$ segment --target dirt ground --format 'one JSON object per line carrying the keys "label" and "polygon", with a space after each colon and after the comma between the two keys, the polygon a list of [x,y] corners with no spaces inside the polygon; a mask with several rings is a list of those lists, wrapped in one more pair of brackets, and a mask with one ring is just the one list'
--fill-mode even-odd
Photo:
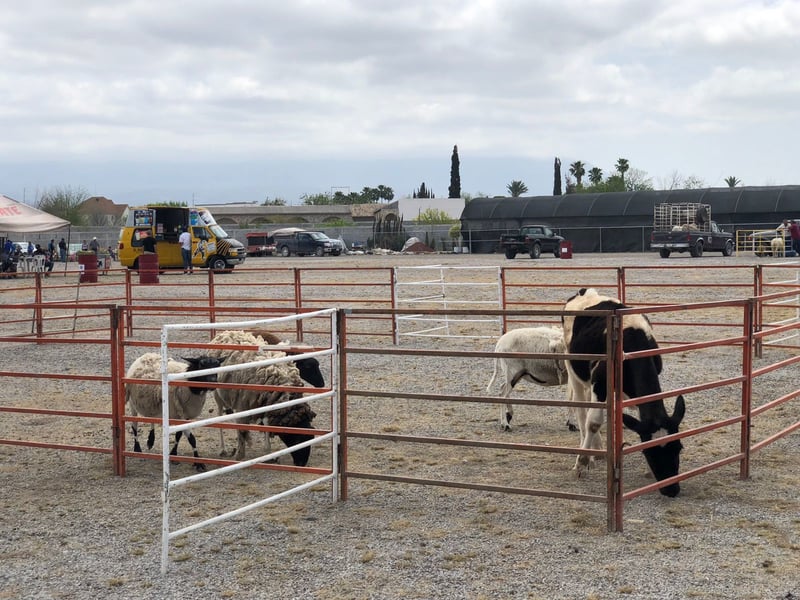
{"label": "dirt ground", "polygon": [[[355,335],[347,359],[348,431],[383,435],[388,439],[351,438],[346,468],[353,473],[347,501],[335,503],[328,483],[172,542],[168,576],[159,577],[161,462],[128,459],[126,478],[113,477],[109,455],[0,445],[0,598],[178,597],[188,591],[197,598],[696,598],[794,598],[800,595],[800,502],[797,498],[799,439],[797,432],[754,454],[749,481],[740,481],[737,462],[687,480],[676,500],[649,493],[626,504],[623,534],[607,534],[605,506],[598,503],[380,481],[384,475],[592,495],[605,493],[605,469],[597,468],[578,480],[571,474],[572,454],[534,452],[514,444],[575,447],[578,435],[565,428],[565,408],[517,405],[511,432],[499,430],[499,406],[486,401],[492,357],[456,356],[457,351],[491,352],[501,328],[497,318],[448,321],[449,336],[406,335],[441,323],[409,320],[400,324],[400,344],[393,344],[391,335]],[[676,256],[666,262],[653,253],[508,260],[498,255],[355,256],[248,260],[248,268],[323,268],[307,277],[330,284],[375,278],[369,269],[402,265],[407,282],[427,281],[441,264],[452,281],[402,287],[405,305],[494,310],[497,301],[496,266],[526,267],[507,276],[517,285],[515,300],[555,308],[579,286],[611,285],[618,266],[631,266],[632,304],[731,298],[752,283],[752,275],[728,272],[730,265],[779,264],[769,259]],[[311,480],[312,475],[249,470],[179,488],[172,496],[172,530]],[[110,383],[82,379],[3,376],[2,406],[110,412]],[[107,347],[67,337],[62,344],[1,342],[5,369],[33,374],[107,374]],[[107,420],[6,412],[0,418],[0,439],[110,446]],[[667,391],[741,376],[742,348],[725,345],[666,354],[662,385]],[[699,317],[723,325],[699,328],[696,316],[675,315],[654,320],[658,339],[699,341],[735,335],[740,309],[713,309]],[[730,385],[688,392],[684,431],[739,414],[742,388],[733,380]],[[681,471],[688,472],[736,453],[741,429],[733,425],[685,440]],[[279,275],[243,271],[224,276],[232,297],[245,306],[280,295],[269,286]],[[751,392],[757,407],[796,390],[796,364],[761,373]],[[751,435],[759,441],[797,420],[797,399],[755,419]],[[203,277],[166,275],[148,294],[200,296],[200,289],[175,287]],[[625,460],[625,489],[649,484],[642,457],[634,453]],[[378,287],[318,288],[312,294],[365,299],[386,294]],[[562,400],[565,389],[520,385],[515,399]],[[165,321],[191,322],[176,309],[136,332],[133,339],[158,341],[157,325]],[[196,430],[201,456],[217,456],[218,431]],[[0,281],[0,303],[25,302],[29,292],[16,290],[14,281]],[[767,348],[756,369],[798,355],[792,348]],[[329,403],[314,404],[316,428],[327,429],[335,417]],[[334,457],[329,444],[313,448],[311,466],[327,468]],[[455,444],[404,443],[390,438],[399,435],[455,440]],[[392,331],[385,321],[353,320],[358,331]],[[771,278],[772,282],[798,276],[788,260]],[[80,291],[82,300],[108,296],[108,291],[86,287]],[[308,333],[305,342],[324,347],[330,336]],[[323,359],[325,381],[333,382],[340,373]],[[397,350],[446,350],[437,354],[393,354]],[[263,451],[263,439],[257,434],[248,456]],[[437,395],[437,399],[393,397],[392,393]],[[174,465],[174,477],[190,475],[190,465]],[[426,297],[430,284],[445,290],[444,297]],[[486,443],[488,448],[469,448],[457,443],[468,440]],[[125,364],[145,348],[131,347]],[[182,339],[202,342],[202,335],[186,334]],[[48,294],[73,294],[53,286]],[[2,335],[20,325],[2,324]],[[405,301],[418,296],[428,298],[413,305]]]}

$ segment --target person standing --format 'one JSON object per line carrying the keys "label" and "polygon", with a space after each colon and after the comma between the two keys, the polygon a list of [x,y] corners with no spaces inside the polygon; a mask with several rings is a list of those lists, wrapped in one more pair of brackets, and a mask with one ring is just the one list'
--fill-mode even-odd
{"label": "person standing", "polygon": [[67,244],[64,238],[62,237],[58,244],[59,251],[60,257],[61,262],[67,263]]}
{"label": "person standing", "polygon": [[189,274],[193,273],[192,258],[192,246],[191,235],[188,230],[184,230],[180,235],[178,240],[181,247],[181,251],[183,262],[184,274]]}
{"label": "person standing", "polygon": [[792,248],[796,256],[800,256],[800,224],[796,220],[792,219],[789,226],[789,232],[791,239],[792,244]]}
{"label": "person standing", "polygon": [[156,254],[156,241],[154,237],[150,235],[147,231],[142,231],[140,234],[140,238],[142,243],[143,253],[148,254]]}
{"label": "person standing", "polygon": [[89,248],[93,253],[98,254],[99,252],[99,243],[97,239],[97,237],[93,237],[92,241],[89,244]]}

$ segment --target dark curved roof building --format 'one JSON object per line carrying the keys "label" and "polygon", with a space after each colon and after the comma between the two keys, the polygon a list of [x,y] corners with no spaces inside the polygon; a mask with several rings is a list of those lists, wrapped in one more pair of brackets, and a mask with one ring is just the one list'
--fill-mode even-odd
{"label": "dark curved roof building", "polygon": [[574,252],[624,252],[649,250],[649,240],[652,229],[655,205],[663,202],[678,203],[703,203],[711,206],[711,218],[724,230],[775,228],[785,218],[800,218],[800,186],[770,186],[764,187],[715,188],[689,190],[676,190],[581,194],[516,198],[476,198],[467,203],[461,216],[461,234],[471,252],[484,253],[495,252],[501,234],[511,232],[526,224],[546,224],[572,242]]}

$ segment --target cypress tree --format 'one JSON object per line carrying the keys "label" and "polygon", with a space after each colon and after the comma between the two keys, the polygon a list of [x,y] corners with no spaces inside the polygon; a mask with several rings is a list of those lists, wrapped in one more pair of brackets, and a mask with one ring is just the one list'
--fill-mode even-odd
{"label": "cypress tree", "polygon": [[554,180],[553,195],[556,196],[562,195],[561,178],[561,162],[559,158],[555,156],[554,165]]}
{"label": "cypress tree", "polygon": [[450,185],[448,189],[449,193],[449,198],[460,198],[461,196],[460,171],[459,173],[460,163],[458,155],[457,145],[454,145],[451,160]]}

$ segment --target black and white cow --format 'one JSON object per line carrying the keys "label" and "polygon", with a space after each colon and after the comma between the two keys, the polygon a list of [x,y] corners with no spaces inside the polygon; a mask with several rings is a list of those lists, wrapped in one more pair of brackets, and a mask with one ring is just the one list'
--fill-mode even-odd
{"label": "black and white cow", "polygon": [[[676,433],[685,412],[684,396],[678,396],[671,417],[667,412],[662,399],[638,405],[639,418],[623,413],[623,424],[637,433],[643,442]],[[569,354],[602,354],[606,352],[606,319],[601,316],[563,316],[564,338]],[[576,402],[606,402],[607,372],[605,361],[592,360],[567,360],[567,369],[570,389]],[[636,398],[661,392],[659,377],[663,366],[660,355],[624,360],[622,378],[622,390],[625,398]],[[677,440],[645,449],[643,453],[650,469],[657,480],[663,480],[678,474],[682,443]],[[623,350],[627,353],[658,348],[649,320],[643,315],[629,315],[623,317]],[[599,430],[603,423],[604,409],[578,409],[578,421],[581,434],[581,449],[601,448]],[[604,310],[626,308],[619,300],[601,295],[593,288],[581,290],[565,304],[565,310]],[[591,462],[587,455],[578,455],[575,467],[579,475]],[[674,498],[679,492],[679,484],[675,483],[659,489],[662,494]]]}

